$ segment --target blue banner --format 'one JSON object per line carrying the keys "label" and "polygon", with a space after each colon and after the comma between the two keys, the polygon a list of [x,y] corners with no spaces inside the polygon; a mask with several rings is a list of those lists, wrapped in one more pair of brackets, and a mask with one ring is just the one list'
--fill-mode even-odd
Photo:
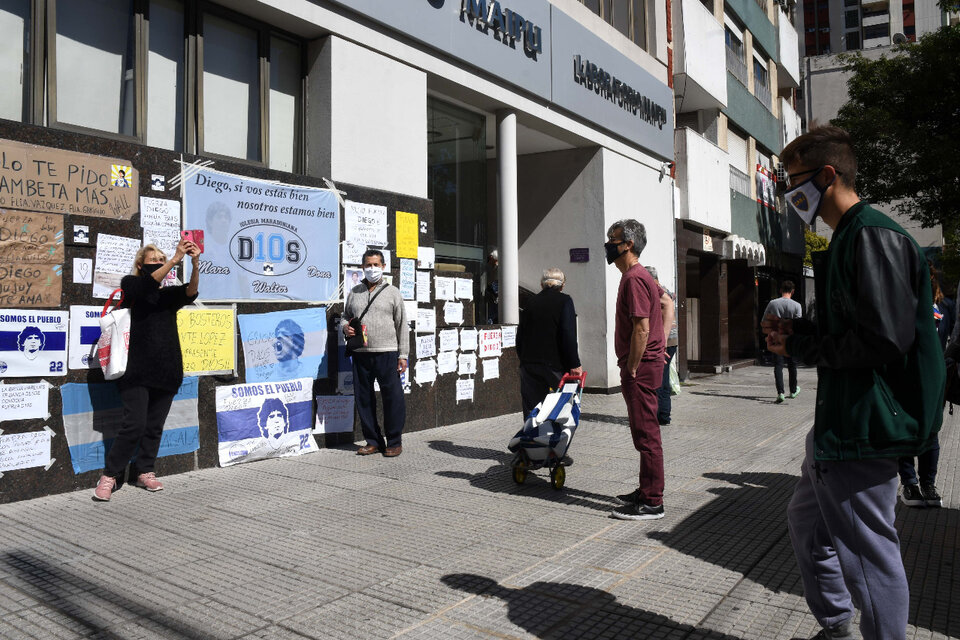
{"label": "blue banner", "polygon": [[245,363],[245,382],[276,382],[307,377],[313,379],[327,376],[326,342],[328,338],[325,307],[256,314],[243,314],[238,316]]}

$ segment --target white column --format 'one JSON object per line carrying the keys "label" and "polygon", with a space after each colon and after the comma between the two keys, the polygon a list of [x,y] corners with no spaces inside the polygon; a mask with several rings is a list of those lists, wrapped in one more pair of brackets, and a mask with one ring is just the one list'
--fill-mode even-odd
{"label": "white column", "polygon": [[497,120],[498,199],[499,267],[499,322],[506,324],[519,324],[519,265],[517,169],[516,113],[507,111],[497,111]]}

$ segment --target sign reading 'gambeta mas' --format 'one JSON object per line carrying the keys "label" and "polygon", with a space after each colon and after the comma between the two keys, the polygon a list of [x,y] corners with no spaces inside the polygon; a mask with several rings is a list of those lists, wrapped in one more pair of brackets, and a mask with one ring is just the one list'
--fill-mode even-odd
{"label": "sign reading 'gambeta mas'", "polygon": [[594,92],[632,114],[637,115],[650,124],[662,129],[667,120],[667,112],[665,108],[654,102],[594,63],[575,55],[573,59],[574,80],[585,88]]}
{"label": "sign reading 'gambeta mas'", "polygon": [[496,0],[462,0],[461,11],[461,19],[466,18],[479,29],[483,30],[492,29],[495,35],[507,45],[522,40],[525,51],[531,55],[542,54],[543,45],[541,28],[514,11],[502,8],[500,3]]}

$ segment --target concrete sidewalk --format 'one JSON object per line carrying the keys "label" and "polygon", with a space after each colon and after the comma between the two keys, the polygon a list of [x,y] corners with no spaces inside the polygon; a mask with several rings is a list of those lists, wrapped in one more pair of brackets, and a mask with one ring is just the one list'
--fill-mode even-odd
{"label": "concrete sidewalk", "polygon": [[[351,448],[166,477],[166,490],[155,495],[126,485],[106,504],[91,501],[92,490],[0,506],[0,638],[351,638],[458,639],[523,638],[787,639],[812,637],[818,629],[804,602],[786,530],[785,507],[799,471],[803,437],[812,423],[816,373],[800,370],[801,396],[775,406],[772,368],[751,367],[720,376],[696,378],[675,400],[673,424],[664,428],[667,482],[664,520],[628,523],[609,518],[613,495],[634,489],[638,467],[620,396],[585,396],[583,420],[570,451],[575,460],[562,491],[553,491],[543,470],[519,487],[512,482],[506,443],[519,427],[520,414],[409,434],[400,458],[358,457]],[[960,638],[960,617],[958,416],[945,416],[939,485],[946,501],[942,510],[899,509],[898,520],[912,596],[910,638]]]}

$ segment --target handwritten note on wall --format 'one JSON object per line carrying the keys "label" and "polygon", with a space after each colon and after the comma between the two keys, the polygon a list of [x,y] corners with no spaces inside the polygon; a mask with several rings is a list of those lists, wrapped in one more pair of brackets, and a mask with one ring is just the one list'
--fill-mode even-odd
{"label": "handwritten note on wall", "polygon": [[177,321],[182,353],[184,371],[186,375],[206,374],[216,372],[233,372],[236,367],[236,346],[235,311],[233,307],[207,307],[202,309],[196,308],[184,308],[178,312]]}
{"label": "handwritten note on wall", "polygon": [[63,215],[16,211],[0,209],[0,307],[59,307],[62,289],[62,267],[64,260]]}
{"label": "handwritten note on wall", "polygon": [[4,435],[0,435],[0,472],[41,466],[45,467],[50,464],[51,440],[52,431],[46,429],[42,431]]}
{"label": "handwritten note on wall", "polygon": [[0,384],[0,421],[49,418],[48,404],[48,390],[49,386],[47,382],[12,384]]}

